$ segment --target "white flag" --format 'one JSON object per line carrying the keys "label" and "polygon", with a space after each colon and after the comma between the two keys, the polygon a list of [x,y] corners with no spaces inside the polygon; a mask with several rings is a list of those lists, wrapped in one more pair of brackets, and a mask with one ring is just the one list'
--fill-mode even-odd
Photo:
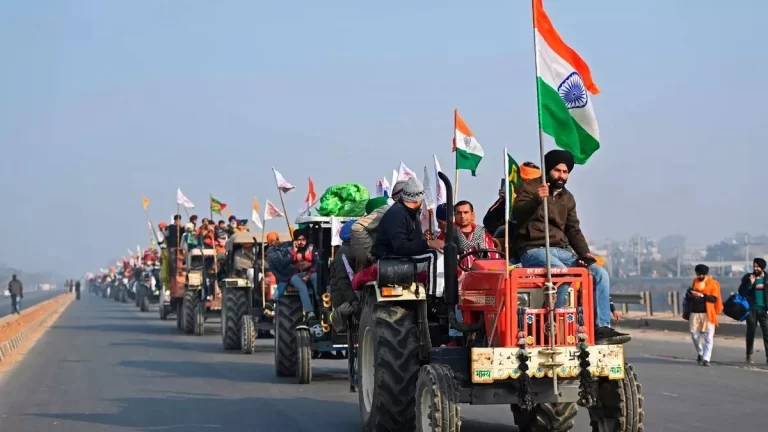
{"label": "white flag", "polygon": [[391,186],[394,187],[398,180],[398,171],[394,170],[392,172],[392,179]]}
{"label": "white flag", "polygon": [[331,230],[332,234],[331,245],[334,246],[342,246],[342,241],[340,237],[340,231],[343,225],[341,221],[335,216],[331,216]]}
{"label": "white flag", "polygon": [[277,187],[282,193],[286,193],[296,188],[295,186],[287,182],[281,174],[273,167],[272,167],[276,181]]}
{"label": "white flag", "polygon": [[386,178],[382,178],[382,196],[390,197],[391,195],[391,186],[389,182]]}
{"label": "white flag", "polygon": [[436,192],[436,204],[438,205],[446,203],[446,189],[445,185],[443,181],[439,179],[438,172],[441,172],[441,168],[438,160],[436,156],[437,155],[433,155],[434,159],[434,167],[436,183],[435,194]]}
{"label": "white flag", "polygon": [[177,203],[185,207],[186,208],[193,208],[195,207],[193,203],[184,195],[180,189],[179,187],[177,190]]}
{"label": "white flag", "polygon": [[274,204],[267,200],[265,204],[265,213],[264,220],[270,220],[276,218],[283,217],[283,215]]}
{"label": "white flag", "polygon": [[260,229],[263,229],[263,225],[259,214],[259,206],[257,201],[254,197],[252,212],[252,220],[256,226]]}
{"label": "white flag", "polygon": [[401,161],[399,172],[397,178],[398,181],[403,180],[407,181],[409,178],[413,177],[417,179],[418,179],[417,175],[411,170]]}
{"label": "white flag", "polygon": [[384,194],[383,182],[381,180],[377,180],[376,183],[376,195],[379,196],[383,196]]}

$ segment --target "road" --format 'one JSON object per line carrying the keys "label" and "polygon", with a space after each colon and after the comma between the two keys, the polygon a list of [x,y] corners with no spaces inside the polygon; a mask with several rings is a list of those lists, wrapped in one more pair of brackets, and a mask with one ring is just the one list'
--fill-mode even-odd
{"label": "road", "polygon": [[[221,352],[218,323],[209,323],[205,337],[178,335],[174,321],[160,322],[155,311],[141,314],[133,306],[85,295],[82,301],[73,303],[20,363],[0,378],[0,430],[17,432],[173,431],[337,431],[360,431],[357,395],[347,392],[345,361],[315,361],[314,382],[304,387],[274,376],[272,343],[264,340],[254,356]],[[689,358],[692,350],[684,335],[658,335],[639,332],[628,348],[628,357],[640,375],[645,397],[645,431],[662,432],[719,431],[732,429],[736,421],[740,430],[760,430],[765,426],[762,416],[767,368],[740,368],[741,342],[724,340],[717,347],[712,368],[702,368]],[[486,407],[464,406],[464,431],[510,432],[515,430],[508,408],[501,406]],[[575,432],[589,432],[587,414],[582,411]]]}
{"label": "road", "polygon": [[[29,307],[60,294],[64,292],[64,290],[50,290],[46,291],[36,291],[24,292],[24,297],[22,300],[22,310]],[[0,318],[11,314],[11,300],[10,296],[6,297],[0,297]]]}

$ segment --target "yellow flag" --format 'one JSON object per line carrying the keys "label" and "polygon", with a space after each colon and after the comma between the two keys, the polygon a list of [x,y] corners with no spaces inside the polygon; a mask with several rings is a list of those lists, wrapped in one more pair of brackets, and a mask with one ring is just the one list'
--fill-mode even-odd
{"label": "yellow flag", "polygon": [[225,208],[226,213],[228,218],[232,216],[232,214],[229,208]]}
{"label": "yellow flag", "polygon": [[147,210],[149,203],[149,199],[145,197],[143,197],[142,200],[143,207],[145,211]]}

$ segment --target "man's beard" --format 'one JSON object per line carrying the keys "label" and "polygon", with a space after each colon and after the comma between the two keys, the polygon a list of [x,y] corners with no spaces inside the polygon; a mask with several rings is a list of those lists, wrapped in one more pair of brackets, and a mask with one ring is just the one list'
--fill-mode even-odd
{"label": "man's beard", "polygon": [[567,182],[567,180],[563,179],[558,179],[550,177],[549,179],[549,183],[550,187],[556,190],[563,189]]}

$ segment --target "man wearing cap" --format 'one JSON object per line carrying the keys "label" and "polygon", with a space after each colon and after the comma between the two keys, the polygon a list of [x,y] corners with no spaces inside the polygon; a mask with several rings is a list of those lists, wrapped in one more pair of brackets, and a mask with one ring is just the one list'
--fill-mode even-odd
{"label": "man wearing cap", "polygon": [[231,215],[228,219],[229,224],[227,226],[227,232],[229,236],[231,236],[235,234],[238,223],[237,217],[233,216],[235,215]]}
{"label": "man wearing cap", "polygon": [[686,299],[690,306],[689,322],[692,341],[697,352],[697,362],[703,366],[709,366],[712,353],[715,329],[718,325],[717,315],[722,314],[723,306],[719,282],[709,275],[709,269],[706,265],[700,264],[695,266],[695,272],[696,276],[686,294]]}
{"label": "man wearing cap", "polygon": [[768,363],[768,311],[767,313],[768,300],[765,289],[766,279],[766,260],[762,258],[755,258],[753,261],[753,272],[745,275],[742,279],[739,289],[739,293],[748,299],[751,307],[746,322],[747,326],[746,337],[746,359],[747,363],[754,363],[752,357],[757,326],[760,325],[767,361]]}
{"label": "man wearing cap", "polygon": [[366,206],[367,215],[354,223],[351,228],[350,252],[356,267],[356,271],[360,271],[370,266],[373,262],[373,258],[371,254],[371,249],[377,234],[380,221],[389,208],[396,202],[400,200],[404,186],[407,181],[397,181],[392,189],[391,203],[387,201],[375,201],[380,206],[375,208]]}
{"label": "man wearing cap", "polygon": [[[628,342],[631,338],[627,335],[616,331],[610,327],[612,315],[610,296],[609,276],[606,270],[595,263],[595,259],[581,230],[576,208],[575,197],[564,187],[574,166],[574,160],[571,153],[559,149],[548,152],[545,156],[545,167],[542,175],[546,175],[546,182],[542,184],[542,177],[524,183],[514,200],[512,211],[516,226],[515,251],[524,267],[542,267],[546,266],[545,227],[549,224],[549,237],[551,266],[562,268],[587,264],[594,279],[597,329],[595,333],[597,344],[620,344]],[[569,286],[563,284],[558,289],[555,307],[561,307],[567,299]],[[549,220],[544,219],[544,199],[547,203]]]}

